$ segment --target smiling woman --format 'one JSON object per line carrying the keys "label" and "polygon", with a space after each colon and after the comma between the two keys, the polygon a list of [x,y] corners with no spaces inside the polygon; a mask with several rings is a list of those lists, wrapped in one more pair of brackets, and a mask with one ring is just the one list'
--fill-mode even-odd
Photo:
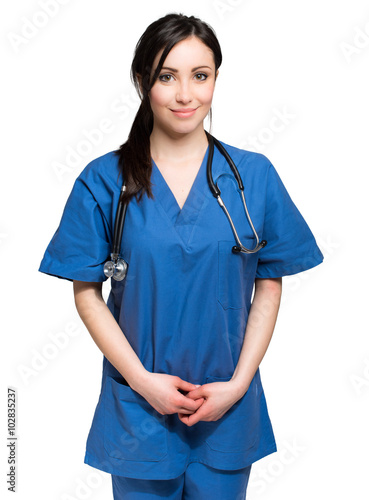
{"label": "smiling woman", "polygon": [[[218,72],[215,67],[214,56],[209,47],[196,37],[192,36],[176,44],[168,55],[157,79],[149,93],[150,104],[153,115],[153,129],[150,139],[151,156],[170,188],[177,201],[178,205],[182,208],[197,174],[207,148],[207,140],[203,132],[203,122],[210,110]],[[173,169],[173,160],[177,153],[172,150],[169,142],[165,141],[165,137],[175,138],[185,134],[193,137],[197,147],[190,151],[183,152],[175,162],[177,168]],[[159,51],[152,66],[157,68],[163,51]]]}
{"label": "smiling woman", "polygon": [[[322,262],[323,257],[309,228],[289,196],[275,169],[265,156],[236,148],[217,141],[204,130],[204,120],[210,112],[222,54],[214,31],[200,19],[179,14],[170,14],[150,25],[137,44],[130,74],[142,101],[127,140],[118,149],[92,161],[77,179],[66,205],[60,225],[46,251],[40,267],[41,272],[73,281],[76,307],[91,336],[104,355],[101,392],[88,438],[85,463],[112,474],[114,499],[234,500],[245,496],[252,463],[277,450],[260,375],[259,365],[271,340],[280,304],[282,276],[301,272]],[[101,294],[105,264],[117,235],[123,250],[113,250],[111,291],[106,304]],[[127,277],[119,280],[114,274],[117,258],[128,263]],[[116,220],[123,217],[124,225],[120,233],[114,229]],[[248,201],[248,208],[240,204],[240,192]],[[238,233],[237,240],[248,246],[235,246],[235,226]]]}
{"label": "smiling woman", "polygon": [[[150,103],[154,118],[154,133],[151,138],[151,145],[158,140],[157,134],[165,133],[171,135],[187,133],[200,133],[203,138],[203,122],[211,107],[217,73],[215,67],[214,57],[210,49],[196,37],[192,37],[179,42],[168,55],[157,80],[150,91]],[[154,68],[158,65],[161,56],[159,52],[154,61]]]}

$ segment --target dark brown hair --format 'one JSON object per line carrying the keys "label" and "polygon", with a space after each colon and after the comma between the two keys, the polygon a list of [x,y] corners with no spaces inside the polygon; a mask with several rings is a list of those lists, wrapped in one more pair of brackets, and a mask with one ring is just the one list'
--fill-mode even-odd
{"label": "dark brown hair", "polygon": [[[219,43],[214,31],[208,24],[193,16],[189,17],[182,14],[169,14],[150,24],[137,43],[131,68],[131,78],[140,97],[141,104],[133,122],[127,141],[115,152],[119,157],[119,166],[126,184],[126,191],[123,196],[123,200],[128,203],[134,195],[139,202],[145,192],[149,198],[153,198],[150,181],[152,169],[150,146],[150,137],[153,127],[153,117],[149,97],[149,92],[157,79],[166,58],[172,48],[181,41],[192,36],[196,36],[213,51],[216,72],[222,63],[222,55]],[[160,50],[164,51],[151,79],[154,60]]]}

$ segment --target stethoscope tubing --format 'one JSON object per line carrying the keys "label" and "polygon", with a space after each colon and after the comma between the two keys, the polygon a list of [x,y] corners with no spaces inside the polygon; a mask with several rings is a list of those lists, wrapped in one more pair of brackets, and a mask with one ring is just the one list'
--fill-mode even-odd
{"label": "stethoscope tubing", "polygon": [[112,252],[112,255],[119,257],[120,251],[121,242],[123,233],[125,219],[127,208],[127,203],[122,203],[122,199],[123,195],[126,190],[126,181],[124,181],[121,190],[119,198],[114,227]]}
{"label": "stethoscope tubing", "polygon": [[205,132],[207,136],[209,144],[209,150],[207,166],[207,178],[210,190],[212,191],[213,196],[217,198],[220,194],[220,190],[213,180],[212,173],[212,169],[214,150],[214,144],[226,160],[232,171],[232,172],[236,179],[239,189],[243,192],[244,188],[240,174],[232,159],[226,150],[223,146],[217,139],[207,132]]}
{"label": "stethoscope tubing", "polygon": [[[262,248],[266,246],[267,242],[263,239],[259,244],[259,238],[251,219],[247,206],[244,194],[244,188],[242,180],[238,170],[231,157],[221,143],[210,134],[206,132],[208,138],[209,146],[207,169],[207,178],[210,190],[215,198],[217,199],[218,203],[225,213],[230,224],[237,243],[237,245],[232,248],[233,253],[243,253],[250,254],[258,252]],[[212,167],[214,152],[214,144],[226,160],[237,182],[239,191],[246,216],[255,237],[256,243],[253,249],[246,248],[241,242],[232,219],[221,197],[221,192],[217,184],[215,184],[212,175]]]}
{"label": "stethoscope tubing", "polygon": [[[205,132],[208,140],[209,146],[207,166],[207,179],[209,187],[214,197],[217,199],[218,203],[223,210],[229,222],[237,244],[231,248],[233,253],[241,253],[252,254],[257,252],[268,243],[264,240],[259,243],[259,238],[251,219],[247,206],[244,194],[244,188],[241,177],[237,168],[232,159],[222,144],[209,133]],[[217,184],[215,184],[212,175],[212,166],[214,154],[214,147],[215,145],[227,162],[238,184],[238,190],[241,197],[246,217],[256,239],[256,243],[253,249],[246,248],[241,242],[232,219],[221,197],[221,192]],[[128,265],[120,256],[121,244],[123,233],[125,218],[128,204],[123,201],[123,196],[126,189],[126,181],[124,181],[121,190],[119,198],[115,221],[114,225],[111,261],[106,262],[104,266],[104,272],[107,277],[111,277],[118,281],[124,279],[127,271]]]}

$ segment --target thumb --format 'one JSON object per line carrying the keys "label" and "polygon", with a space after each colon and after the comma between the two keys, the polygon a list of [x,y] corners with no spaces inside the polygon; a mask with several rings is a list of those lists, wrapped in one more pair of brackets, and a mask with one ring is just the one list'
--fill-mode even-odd
{"label": "thumb", "polygon": [[194,386],[197,387],[189,392],[188,391],[187,397],[192,398],[190,399],[196,400],[202,398],[204,398],[205,400],[206,395],[205,393],[206,391],[203,386]]}
{"label": "thumb", "polygon": [[177,385],[177,388],[185,392],[186,392],[192,391],[201,386],[193,384],[184,380],[180,379]]}

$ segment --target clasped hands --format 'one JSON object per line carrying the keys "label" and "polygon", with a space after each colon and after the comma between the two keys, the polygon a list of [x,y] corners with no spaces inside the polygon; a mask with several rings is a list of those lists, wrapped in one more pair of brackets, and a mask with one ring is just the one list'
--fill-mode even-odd
{"label": "clasped hands", "polygon": [[238,386],[234,380],[223,382],[213,382],[199,386],[185,381],[179,377],[165,374],[154,373],[150,373],[147,382],[139,392],[161,415],[177,413],[180,420],[189,427],[200,421],[216,421],[222,417],[244,393]]}
{"label": "clasped hands", "polygon": [[230,389],[230,382],[213,382],[196,387],[184,394],[187,399],[194,402],[197,406],[195,410],[192,413],[178,412],[178,418],[189,427],[200,421],[215,421],[221,418],[233,405],[237,400]]}

